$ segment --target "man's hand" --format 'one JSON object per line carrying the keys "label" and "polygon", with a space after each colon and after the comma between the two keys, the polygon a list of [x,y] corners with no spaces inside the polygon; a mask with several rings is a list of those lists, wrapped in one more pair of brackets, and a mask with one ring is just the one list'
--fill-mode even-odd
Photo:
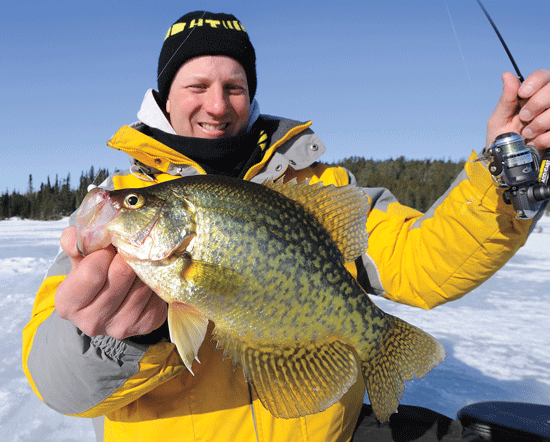
{"label": "man's hand", "polygon": [[72,262],[72,269],[57,289],[55,300],[56,310],[59,316],[72,322],[87,336],[108,335],[118,339],[123,339],[131,336],[148,334],[161,326],[167,318],[167,304],[140,280],[112,246],[92,253],[84,258],[76,249],[76,227],[68,227],[63,232],[60,240],[61,246]]}
{"label": "man's hand", "polygon": [[[542,151],[550,146],[550,98],[550,70],[538,70],[528,76],[521,85],[516,76],[508,71],[502,75],[503,85],[503,92],[497,105],[487,124],[487,131],[486,148],[490,145],[498,135],[508,132],[517,132],[526,139],[526,144],[533,145]],[[520,104],[520,100],[525,104]]]}

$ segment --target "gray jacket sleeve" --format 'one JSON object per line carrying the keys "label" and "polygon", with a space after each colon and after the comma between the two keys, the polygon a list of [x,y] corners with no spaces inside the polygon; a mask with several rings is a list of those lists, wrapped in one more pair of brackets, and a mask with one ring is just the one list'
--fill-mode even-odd
{"label": "gray jacket sleeve", "polygon": [[28,360],[28,367],[34,382],[44,401],[48,406],[63,414],[77,414],[88,410],[106,399],[128,379],[139,371],[139,362],[147,347],[127,340],[120,340],[107,336],[90,337],[81,332],[73,323],[60,318],[55,311],[37,329]]}
{"label": "gray jacket sleeve", "polygon": [[[88,410],[108,397],[129,378],[139,371],[139,362],[148,347],[127,339],[120,340],[107,336],[88,337],[72,323],[59,317],[55,311],[37,328],[27,361],[27,365],[33,380],[45,403],[56,411],[66,414],[77,414]],[[71,267],[70,260],[64,252],[60,252],[45,277],[69,274]]]}

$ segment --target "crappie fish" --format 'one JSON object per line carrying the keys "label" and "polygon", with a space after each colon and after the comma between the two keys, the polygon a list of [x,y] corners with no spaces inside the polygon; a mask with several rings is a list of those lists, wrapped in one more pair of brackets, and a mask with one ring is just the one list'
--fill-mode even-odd
{"label": "crappie fish", "polygon": [[357,380],[358,370],[362,370],[369,398],[377,418],[384,422],[395,411],[405,386],[404,381],[422,377],[446,357],[442,345],[431,336],[411,325],[380,310],[344,266],[364,253],[367,247],[366,218],[369,202],[360,189],[352,185],[342,187],[280,181],[257,184],[233,178],[206,175],[179,179],[144,188],[109,191],[97,188],[87,195],[77,214],[77,245],[84,254],[113,244],[139,277],[169,304],[168,315],[170,336],[189,371],[204,338],[209,319],[215,324],[214,336],[224,353],[243,368],[245,377],[254,387],[263,405],[276,417],[293,418],[322,411],[338,401]]}

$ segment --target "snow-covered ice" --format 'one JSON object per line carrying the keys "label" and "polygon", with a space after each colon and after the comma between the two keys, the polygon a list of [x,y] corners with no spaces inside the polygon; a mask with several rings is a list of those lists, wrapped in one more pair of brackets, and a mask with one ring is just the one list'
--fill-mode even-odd
{"label": "snow-covered ice", "polygon": [[[409,382],[401,403],[427,407],[451,417],[461,408],[470,403],[489,400],[524,401],[550,405],[550,217],[544,217],[525,245],[499,272],[477,289],[461,299],[429,311],[408,307],[377,298],[376,302],[386,311],[402,318],[430,333],[442,342],[447,352],[447,359],[423,379]],[[90,420],[63,416],[47,408],[33,393],[21,369],[21,332],[29,318],[35,294],[47,269],[57,253],[59,236],[67,220],[53,222],[6,220],[0,223],[0,441],[17,441],[94,442],[95,438]]]}
{"label": "snow-covered ice", "polygon": [[67,224],[66,220],[47,222],[23,220],[8,220],[0,221],[0,441],[9,441],[94,442],[95,437],[91,422],[86,419],[66,417],[55,412],[44,405],[33,392],[23,373],[21,362],[22,329],[29,320],[35,294],[47,270],[53,261],[59,248],[59,236]]}

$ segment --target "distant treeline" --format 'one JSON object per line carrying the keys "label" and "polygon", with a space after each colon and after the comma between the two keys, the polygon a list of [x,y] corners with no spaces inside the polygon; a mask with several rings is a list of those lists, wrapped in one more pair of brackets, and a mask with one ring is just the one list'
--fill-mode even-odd
{"label": "distant treeline", "polygon": [[445,192],[464,167],[465,161],[458,162],[438,160],[406,160],[403,156],[396,159],[380,160],[367,159],[360,157],[350,157],[335,164],[350,170],[354,175],[359,185],[363,187],[381,187],[389,189],[402,204],[424,212]]}
{"label": "distant treeline", "polygon": [[[333,164],[345,167],[355,175],[359,185],[366,187],[383,187],[391,190],[401,203],[424,212],[445,192],[464,166],[464,161],[457,162],[438,160],[407,160],[403,157],[386,160],[375,160],[358,157],[351,157]],[[60,181],[57,176],[53,185],[48,177],[47,183],[43,183],[36,189],[31,174],[27,192],[23,194],[14,191],[10,193],[6,191],[0,197],[0,219],[15,217],[42,220],[59,219],[72,213],[80,204],[86,194],[88,185],[101,183],[110,173],[105,169],[96,170],[92,167],[87,173],[82,173],[76,187],[72,186],[70,175]]]}
{"label": "distant treeline", "polygon": [[105,169],[96,170],[92,167],[87,173],[82,173],[77,184],[73,187],[70,174],[64,179],[59,179],[57,175],[53,184],[48,176],[47,182],[35,187],[32,176],[29,176],[28,189],[24,194],[14,191],[10,193],[6,191],[0,196],[0,220],[15,217],[26,219],[45,220],[55,220],[71,214],[80,204],[87,192],[88,186],[93,183],[100,184],[110,173]]}

